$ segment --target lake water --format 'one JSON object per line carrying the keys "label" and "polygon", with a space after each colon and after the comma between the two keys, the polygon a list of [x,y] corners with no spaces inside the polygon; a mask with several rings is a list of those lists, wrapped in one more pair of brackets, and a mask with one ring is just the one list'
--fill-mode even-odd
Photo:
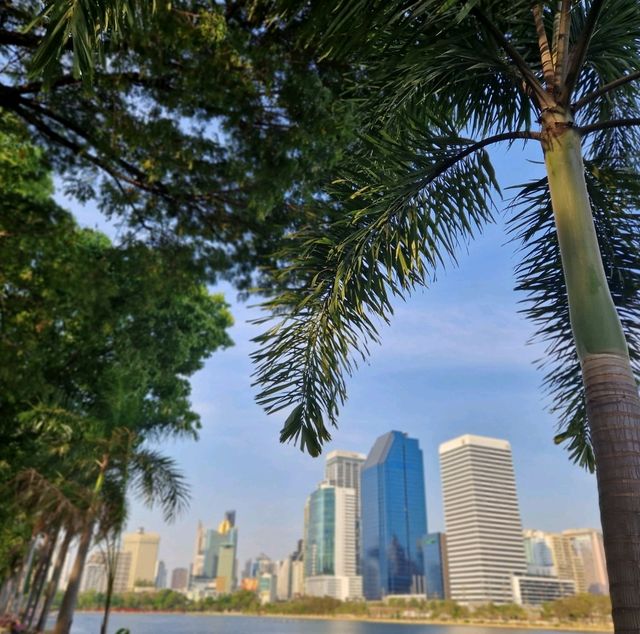
{"label": "lake water", "polygon": [[[120,628],[128,628],[132,634],[328,634],[558,634],[545,630],[488,628],[484,627],[399,624],[347,621],[323,620],[309,620],[285,618],[237,617],[170,614],[150,614],[112,613],[110,620],[109,634],[114,634]],[[94,613],[79,613],[75,615],[71,634],[98,634],[102,616]]]}

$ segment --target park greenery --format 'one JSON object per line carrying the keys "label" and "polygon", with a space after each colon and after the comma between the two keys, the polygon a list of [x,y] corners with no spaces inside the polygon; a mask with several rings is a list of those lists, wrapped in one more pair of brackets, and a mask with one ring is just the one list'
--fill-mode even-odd
{"label": "park greenery", "polygon": [[[256,593],[248,591],[240,591],[215,598],[210,597],[198,600],[191,600],[181,593],[166,589],[152,592],[133,592],[114,594],[112,607],[117,610],[154,612],[158,611],[262,615],[343,617],[381,619],[422,620],[464,622],[505,622],[563,624],[610,624],[611,603],[607,596],[584,594],[563,598],[535,607],[525,607],[514,604],[499,605],[491,604],[469,608],[450,600],[433,600],[413,598],[392,598],[385,602],[343,601],[328,597],[301,597],[285,601],[261,604]],[[104,594],[92,591],[80,594],[78,601],[78,610],[100,610],[104,602]]]}
{"label": "park greenery", "polygon": [[[68,634],[83,564],[92,540],[116,540],[126,516],[127,493],[136,493],[174,517],[189,493],[177,465],[152,445],[166,436],[196,437],[199,421],[189,402],[189,378],[209,355],[230,343],[225,331],[232,321],[222,298],[209,293],[206,285],[227,277],[244,293],[256,286],[269,297],[255,359],[259,401],[269,413],[287,411],[281,436],[317,456],[337,422],[349,376],[379,338],[377,322],[391,319],[394,299],[430,282],[487,223],[493,222],[503,194],[490,161],[489,147],[539,142],[547,176],[521,186],[507,210],[511,235],[522,247],[516,287],[525,294],[524,311],[547,346],[545,384],[559,418],[557,442],[566,444],[572,459],[597,473],[616,631],[633,631],[640,622],[640,483],[640,404],[634,375],[640,360],[640,283],[638,146],[640,57],[640,5],[634,0],[429,0],[403,2],[268,0],[146,2],[135,0],[45,0],[0,0],[0,350],[0,485],[5,503],[0,511],[0,609],[12,609],[38,630],[54,599],[60,555],[77,541],[76,566],[60,610],[56,634]],[[82,229],[52,197],[52,174],[70,197],[94,203],[121,226],[117,245],[98,232]]]}
{"label": "park greenery", "polygon": [[0,513],[0,610],[16,613],[25,624],[42,630],[56,589],[63,560],[73,540],[77,541],[74,567],[58,617],[57,632],[69,631],[84,562],[92,543],[121,532],[126,517],[128,493],[151,505],[159,504],[169,520],[188,502],[188,486],[175,462],[153,446],[164,437],[197,438],[200,417],[191,409],[189,378],[215,350],[232,344],[225,330],[233,323],[222,296],[208,293],[205,274],[196,267],[188,253],[175,245],[153,246],[132,240],[117,246],[98,231],[78,228],[70,213],[54,202],[50,168],[45,153],[32,143],[23,123],[9,113],[0,118],[0,175],[4,191],[0,207],[0,300],[2,330],[0,334],[0,487],[3,503]]}

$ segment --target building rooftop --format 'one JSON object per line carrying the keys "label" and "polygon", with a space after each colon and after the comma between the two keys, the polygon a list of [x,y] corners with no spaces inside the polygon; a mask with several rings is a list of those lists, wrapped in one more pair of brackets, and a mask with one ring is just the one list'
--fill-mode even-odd
{"label": "building rooftop", "polygon": [[509,442],[505,440],[468,434],[463,435],[443,443],[439,447],[439,455],[466,445],[485,447],[497,449],[510,450],[511,446]]}

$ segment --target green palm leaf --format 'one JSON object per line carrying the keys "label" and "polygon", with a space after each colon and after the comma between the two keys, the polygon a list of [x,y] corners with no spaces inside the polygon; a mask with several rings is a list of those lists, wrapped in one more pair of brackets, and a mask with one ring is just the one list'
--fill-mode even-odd
{"label": "green palm leaf", "polygon": [[[472,144],[467,139],[451,136],[450,128],[428,132],[416,126],[405,126],[403,139],[394,138],[384,130],[367,135],[353,151],[349,167],[328,191],[330,197],[320,207],[325,219],[320,226],[312,226],[292,236],[279,258],[288,265],[273,274],[282,292],[264,305],[277,321],[266,333],[256,339],[260,347],[254,355],[256,381],[262,388],[257,400],[270,413],[294,407],[281,432],[281,441],[299,440],[302,449],[316,456],[330,436],[327,425],[336,425],[339,408],[346,396],[345,378],[368,353],[368,343],[378,341],[377,319],[388,320],[393,311],[391,296],[404,296],[417,284],[428,284],[441,264],[455,259],[457,248],[492,218],[491,199],[497,186],[489,159],[482,150],[456,161],[452,160]],[[258,323],[271,322],[271,316]]]}

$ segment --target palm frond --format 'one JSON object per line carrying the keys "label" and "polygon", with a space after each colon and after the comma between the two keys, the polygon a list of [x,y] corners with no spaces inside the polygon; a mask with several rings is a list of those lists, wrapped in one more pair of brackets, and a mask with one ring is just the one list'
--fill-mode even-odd
{"label": "palm frond", "polygon": [[75,76],[80,77],[91,78],[96,64],[101,61],[105,47],[110,42],[122,41],[131,30],[145,22],[156,7],[156,1],[137,2],[133,0],[48,0],[39,16],[30,28],[45,26],[45,34],[31,61],[31,71],[34,76],[42,74],[51,78],[55,71],[60,56],[70,47],[73,55],[73,71]]}
{"label": "palm frond", "polygon": [[255,381],[262,389],[256,400],[270,413],[293,408],[281,432],[281,441],[300,441],[301,449],[317,456],[330,436],[328,426],[337,424],[339,409],[346,397],[345,377],[351,374],[359,361],[367,357],[369,343],[378,341],[378,322],[388,321],[393,311],[391,296],[404,297],[416,285],[428,284],[442,264],[455,259],[457,248],[492,218],[491,200],[497,186],[488,156],[483,150],[455,160],[471,142],[454,135],[449,128],[428,132],[416,125],[403,127],[403,137],[395,138],[386,130],[367,136],[353,152],[340,180],[334,183],[321,205],[325,220],[292,236],[279,258],[288,264],[274,274],[282,292],[262,306],[271,314],[257,323],[277,322],[255,340],[260,348],[252,356],[256,364]]}
{"label": "palm frond", "polygon": [[[590,471],[595,467],[587,420],[580,366],[573,341],[565,286],[546,177],[523,186],[515,201],[516,213],[510,221],[512,235],[522,243],[522,260],[516,270],[517,279],[516,288],[526,294],[523,312],[537,326],[536,338],[547,345],[545,359],[538,364],[545,372],[544,385],[551,399],[551,408],[558,418],[557,443],[565,443],[572,459]],[[593,160],[586,163],[586,180],[593,211],[594,221],[609,286],[623,325],[634,369],[640,377],[640,222],[640,217],[636,211],[640,206],[640,177],[633,169],[617,167],[614,161],[605,162]]]}
{"label": "palm frond", "polygon": [[189,488],[183,475],[172,458],[165,456],[154,450],[146,448],[139,448],[131,455],[129,472],[130,478],[129,483],[134,492],[149,506],[153,506],[157,504],[162,508],[164,516],[167,521],[172,521],[188,507],[190,497]]}

